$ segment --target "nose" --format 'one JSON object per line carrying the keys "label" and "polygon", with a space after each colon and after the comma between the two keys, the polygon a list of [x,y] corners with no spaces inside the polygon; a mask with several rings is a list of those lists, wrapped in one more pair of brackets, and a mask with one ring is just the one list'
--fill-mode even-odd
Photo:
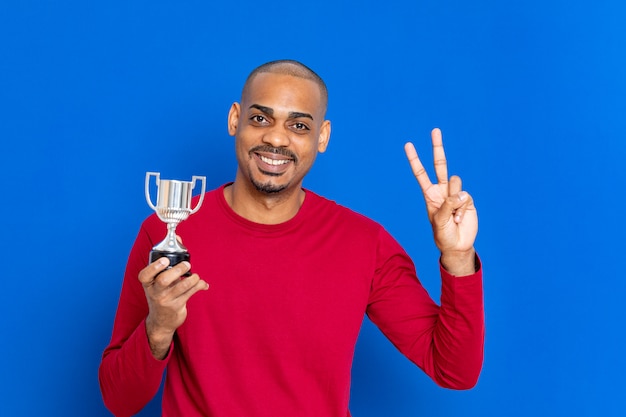
{"label": "nose", "polygon": [[280,126],[275,126],[275,127],[266,131],[263,137],[263,142],[273,147],[279,148],[280,147],[287,147],[290,143],[290,138],[288,133]]}

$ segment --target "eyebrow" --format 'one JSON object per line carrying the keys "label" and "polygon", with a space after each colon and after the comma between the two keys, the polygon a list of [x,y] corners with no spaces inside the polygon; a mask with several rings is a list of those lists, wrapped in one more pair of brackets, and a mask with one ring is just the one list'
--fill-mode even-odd
{"label": "eyebrow", "polygon": [[[312,115],[308,113],[300,112],[289,112],[287,116],[291,119],[300,118],[308,118],[312,120],[314,120]],[[271,108],[266,106],[264,106],[257,104],[253,104],[248,108],[253,108],[257,109],[266,114],[273,116],[274,112],[275,111]]]}

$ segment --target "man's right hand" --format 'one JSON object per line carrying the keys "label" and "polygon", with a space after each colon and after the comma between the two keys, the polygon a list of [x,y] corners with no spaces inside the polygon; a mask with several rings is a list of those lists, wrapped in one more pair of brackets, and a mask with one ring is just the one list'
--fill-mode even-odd
{"label": "man's right hand", "polygon": [[182,262],[167,270],[169,263],[168,258],[159,258],[142,270],[139,274],[139,279],[144,289],[149,308],[149,313],[146,319],[146,331],[153,356],[160,360],[167,356],[176,329],[185,321],[187,314],[186,303],[192,295],[201,290],[206,290],[210,287],[205,281],[201,280],[196,273],[182,279],[182,275],[189,271],[191,266],[188,262]]}

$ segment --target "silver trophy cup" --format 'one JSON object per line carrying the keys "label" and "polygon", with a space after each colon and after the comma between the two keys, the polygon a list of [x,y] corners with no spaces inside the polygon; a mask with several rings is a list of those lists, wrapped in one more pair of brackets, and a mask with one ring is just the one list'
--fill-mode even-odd
{"label": "silver trophy cup", "polygon": [[[167,226],[167,235],[165,239],[154,247],[150,253],[149,262],[151,263],[162,257],[166,257],[171,261],[168,269],[183,261],[189,261],[190,257],[186,247],[179,242],[175,232],[177,225],[199,209],[203,201],[205,191],[206,177],[193,176],[192,181],[160,180],[160,173],[147,172],[145,182],[145,195],[149,206]],[[191,209],[192,192],[198,179],[202,182],[200,197],[195,207]],[[155,207],[150,195],[150,179],[153,175],[156,179],[157,191],[157,202]]]}

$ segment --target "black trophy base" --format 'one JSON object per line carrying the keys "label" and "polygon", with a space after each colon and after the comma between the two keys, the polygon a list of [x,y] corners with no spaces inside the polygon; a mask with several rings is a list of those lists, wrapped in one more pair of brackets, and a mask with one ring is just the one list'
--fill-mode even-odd
{"label": "black trophy base", "polygon": [[[169,259],[170,263],[166,269],[166,270],[170,269],[174,266],[181,262],[186,261],[190,262],[190,254],[187,252],[171,252],[156,250],[151,250],[150,255],[149,262],[151,263],[155,261],[160,258],[165,257]],[[182,276],[186,277],[191,275],[190,270],[188,272],[182,275]]]}

